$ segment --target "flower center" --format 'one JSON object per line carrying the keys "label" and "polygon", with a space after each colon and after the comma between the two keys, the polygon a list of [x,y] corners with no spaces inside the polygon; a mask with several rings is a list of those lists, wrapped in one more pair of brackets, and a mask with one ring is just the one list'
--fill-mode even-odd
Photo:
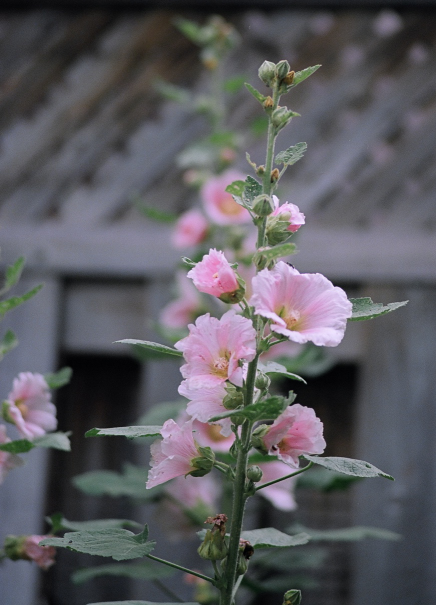
{"label": "flower center", "polygon": [[220,431],[221,431],[221,427],[218,425],[208,425],[207,428],[208,437],[214,442],[220,442],[227,439],[227,437],[223,436]]}
{"label": "flower center", "polygon": [[297,323],[299,323],[301,315],[297,309],[288,308],[290,309],[286,309],[283,306],[278,315],[286,322],[286,327],[290,330],[294,330],[298,329]]}
{"label": "flower center", "polygon": [[17,400],[15,403],[16,406],[19,410],[24,420],[26,418],[28,411],[28,407],[24,402],[24,400]]}
{"label": "flower center", "polygon": [[216,359],[213,364],[214,374],[221,377],[226,378],[227,378],[229,363],[229,362],[226,356],[221,356]]}

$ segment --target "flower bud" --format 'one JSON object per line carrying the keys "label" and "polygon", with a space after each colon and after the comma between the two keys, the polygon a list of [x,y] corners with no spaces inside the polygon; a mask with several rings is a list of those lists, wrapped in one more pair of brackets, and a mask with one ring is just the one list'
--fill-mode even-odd
{"label": "flower bud", "polygon": [[272,170],[270,179],[271,183],[275,183],[278,181],[280,174],[278,168],[276,168]]}
{"label": "flower bud", "polygon": [[220,560],[226,558],[228,548],[225,540],[227,516],[224,514],[219,514],[214,517],[208,517],[205,522],[213,525],[212,529],[207,530],[204,540],[198,549],[198,554],[203,558],[211,560]]}
{"label": "flower bud", "polygon": [[256,197],[255,197],[253,201],[252,208],[255,214],[261,217],[265,217],[269,215],[273,212],[274,208],[274,204],[270,196],[262,194]]}
{"label": "flower bud", "polygon": [[244,298],[246,290],[246,285],[244,280],[235,272],[236,280],[239,286],[237,289],[231,292],[226,292],[222,294],[218,297],[219,299],[227,304],[236,304],[240,302]]}
{"label": "flower bud", "polygon": [[277,75],[276,66],[275,64],[269,61],[264,61],[260,67],[258,71],[259,78],[269,87],[273,85]]}
{"label": "flower bud", "polygon": [[294,589],[290,589],[292,590],[287,591],[284,595],[283,605],[300,605],[300,604],[302,600],[302,595],[300,590]]}
{"label": "flower bud", "polygon": [[289,71],[286,76],[283,80],[284,84],[285,84],[288,86],[289,86],[293,83],[295,75],[295,71]]}
{"label": "flower bud", "polygon": [[265,390],[269,388],[271,381],[269,377],[265,374],[261,372],[260,371],[257,375],[255,382],[255,387],[261,390]]}
{"label": "flower bud", "polygon": [[263,438],[269,430],[270,426],[262,424],[257,427],[252,433],[251,442],[252,446],[264,455],[268,454],[268,450],[263,442]]}
{"label": "flower bud", "polygon": [[253,256],[253,262],[256,267],[259,271],[265,268],[272,269],[275,265],[275,260],[268,259],[263,252],[269,250],[269,247],[258,248],[257,252]]}
{"label": "flower bud", "polygon": [[197,477],[201,477],[209,473],[212,469],[214,465],[215,459],[215,455],[210,447],[198,447],[198,451],[202,455],[191,459],[191,465],[196,469],[191,471],[187,474]]}
{"label": "flower bud", "polygon": [[270,109],[275,105],[271,96],[267,96],[264,101],[263,103],[263,107],[266,109]]}
{"label": "flower bud", "polygon": [[261,479],[263,475],[263,473],[260,467],[256,465],[251,465],[247,470],[247,478],[251,481],[255,482],[259,482]]}
{"label": "flower bud", "polygon": [[229,383],[225,388],[227,394],[223,400],[223,404],[226,409],[231,410],[235,409],[238,407],[243,405],[244,401],[243,392],[237,389],[233,384]]}
{"label": "flower bud", "polygon": [[287,60],[281,60],[276,66],[278,79],[281,80],[285,78],[290,70],[290,66]]}
{"label": "flower bud", "polygon": [[287,125],[295,114],[291,111],[285,106],[280,106],[272,112],[272,122],[276,129],[280,130]]}

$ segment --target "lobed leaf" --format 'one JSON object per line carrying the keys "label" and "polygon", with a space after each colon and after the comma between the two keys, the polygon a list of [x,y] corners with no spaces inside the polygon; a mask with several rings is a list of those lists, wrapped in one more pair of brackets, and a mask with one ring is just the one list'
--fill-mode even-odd
{"label": "lobed leaf", "polygon": [[62,513],[55,513],[45,519],[52,525],[52,532],[55,533],[66,530],[79,531],[83,531],[122,528],[130,527],[135,528],[141,528],[142,525],[134,521],[123,519],[104,519],[85,521],[70,521],[63,517]]}
{"label": "lobed leaf", "polygon": [[277,258],[284,257],[296,253],[296,245],[292,243],[284,243],[270,248],[262,249],[258,250],[257,254],[261,255],[268,261],[273,260]]}
{"label": "lobed leaf", "polygon": [[159,354],[171,355],[181,357],[183,352],[168,346],[153,342],[134,339],[122,339],[124,340],[114,341],[117,343],[128,344],[137,346],[142,348],[149,349]]}
{"label": "lobed leaf", "polygon": [[101,428],[94,428],[89,430],[85,433],[85,437],[106,436],[124,436],[130,439],[149,436],[160,436],[161,426],[129,426],[125,427]]}
{"label": "lobed leaf", "polygon": [[8,453],[15,454],[26,453],[35,447],[34,443],[26,439],[17,439],[19,440],[14,440],[6,443],[0,444],[0,451],[10,452]]}
{"label": "lobed leaf", "polygon": [[5,282],[3,287],[0,291],[0,295],[2,295],[11,289],[19,280],[23,271],[25,262],[25,257],[20,257],[11,265],[6,268]]}
{"label": "lobed leaf", "polygon": [[245,181],[239,180],[235,181],[234,181],[226,187],[225,191],[229,193],[234,196],[241,197],[243,195],[246,185]]}
{"label": "lobed leaf", "polygon": [[391,312],[406,305],[408,301],[397,302],[384,305],[381,303],[374,303],[370,297],[364,297],[362,298],[351,298],[349,299],[353,306],[352,309],[352,315],[349,321],[357,321],[368,320]]}
{"label": "lobed leaf", "polygon": [[21,296],[15,296],[0,302],[0,318],[2,318],[6,313],[20,305],[30,299],[40,291],[44,284],[40,284]]}
{"label": "lobed leaf", "polygon": [[71,451],[71,446],[69,438],[70,433],[55,432],[53,433],[49,433],[41,437],[37,438],[33,441],[34,446],[41,447],[51,448],[64,451]]}
{"label": "lobed leaf", "polygon": [[319,63],[318,65],[312,66],[304,69],[300,71],[295,72],[294,78],[292,83],[287,87],[287,91],[296,86],[305,80],[318,70],[321,66]]}
{"label": "lobed leaf", "polygon": [[249,203],[250,206],[255,197],[261,194],[263,190],[261,184],[257,180],[250,176],[247,176],[245,183],[245,188],[243,194],[244,200]]}
{"label": "lobed leaf", "polygon": [[306,544],[309,540],[309,535],[305,533],[300,533],[293,536],[284,533],[274,528],[264,528],[262,529],[242,531],[241,538],[249,541],[252,546],[256,549],[277,547],[282,548]]}
{"label": "lobed leaf", "polygon": [[302,457],[307,460],[316,464],[318,464],[330,470],[358,477],[376,477],[378,476],[393,480],[394,478],[371,464],[364,461],[340,457],[323,457],[313,456],[305,454]]}
{"label": "lobed leaf", "polygon": [[247,89],[257,101],[263,105],[264,101],[267,98],[256,89],[253,86],[246,82],[245,85]]}
{"label": "lobed leaf", "polygon": [[69,383],[71,379],[72,373],[72,368],[68,367],[64,367],[55,373],[48,373],[43,376],[48,385],[50,389],[56,389],[61,387]]}
{"label": "lobed leaf", "polygon": [[302,142],[290,147],[286,150],[278,153],[275,158],[275,164],[282,164],[286,166],[289,166],[294,164],[303,157],[305,152],[307,149],[307,143]]}

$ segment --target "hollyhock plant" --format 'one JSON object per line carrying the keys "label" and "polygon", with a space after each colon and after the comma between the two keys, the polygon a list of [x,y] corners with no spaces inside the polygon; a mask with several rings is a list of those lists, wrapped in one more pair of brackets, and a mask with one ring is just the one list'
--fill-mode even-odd
{"label": "hollyhock plant", "polygon": [[299,456],[303,454],[322,454],[326,446],[323,434],[323,423],[317,418],[313,409],[297,404],[293,404],[286,409],[274,422],[271,426],[265,427],[264,425],[255,430],[256,441],[258,437],[265,452],[271,455],[276,455],[282,461],[295,468],[299,467]]}
{"label": "hollyhock plant", "polygon": [[201,190],[201,195],[204,205],[205,211],[212,221],[221,226],[242,224],[252,221],[248,211],[240,205],[235,202],[231,194],[225,191],[226,187],[233,182],[239,180],[245,181],[245,175],[235,170],[230,169],[217,176],[211,177],[203,186]]}
{"label": "hollyhock plant", "polygon": [[224,253],[215,249],[211,249],[208,254],[204,255],[203,259],[198,263],[188,272],[187,277],[191,279],[198,290],[219,298],[227,303],[238,303],[242,298],[245,291],[240,279],[225,257]]}
{"label": "hollyhock plant", "polygon": [[186,325],[190,322],[194,320],[197,315],[201,312],[202,304],[200,296],[196,288],[187,280],[184,273],[177,274],[177,285],[179,293],[179,297],[165,306],[160,315],[160,321],[163,326],[170,330],[179,330],[186,329]]}
{"label": "hollyhock plant", "polygon": [[209,227],[209,223],[199,209],[192,209],[182,214],[177,221],[171,240],[175,248],[180,249],[189,248],[198,245],[206,238]]}
{"label": "hollyhock plant", "polygon": [[57,426],[56,409],[52,402],[48,386],[43,375],[38,373],[22,372],[13,380],[13,388],[9,395],[7,400],[3,403],[3,416],[6,421],[15,424],[22,437],[31,440],[44,435],[48,432],[55,430]]}
{"label": "hollyhock plant", "polygon": [[280,206],[278,197],[273,195],[274,210],[268,217],[266,223],[266,233],[268,241],[271,245],[276,245],[287,239],[291,234],[296,232],[301,226],[305,224],[305,216],[296,205],[286,202]]}
{"label": "hollyhock plant", "polygon": [[[279,510],[287,512],[293,511],[298,507],[294,497],[294,491],[296,483],[296,478],[292,477],[261,489],[258,493],[270,502]],[[260,487],[264,484],[273,481],[289,474],[289,470],[286,465],[279,461],[273,461],[266,463],[260,463],[259,466],[263,472],[263,476],[258,485]]]}
{"label": "hollyhock plant", "polygon": [[271,331],[284,336],[297,343],[306,343],[310,341],[319,346],[337,346],[343,338],[348,318],[352,316],[352,305],[342,289],[334,286],[327,278],[318,273],[312,274],[302,273],[281,260],[271,271],[266,269],[259,272],[252,280],[253,294],[250,302],[255,308],[255,313],[271,320]]}
{"label": "hollyhock plant", "polygon": [[[223,404],[223,399],[228,395],[223,383],[210,388],[190,388],[187,379],[181,383],[178,390],[179,394],[190,400],[185,411],[200,423],[207,423],[212,417],[227,411]],[[231,433],[231,422],[230,418],[224,418],[216,423],[221,426],[221,435],[228,438]],[[211,430],[218,428],[210,425]],[[207,445],[213,446],[208,443]]]}
{"label": "hollyhock plant", "polygon": [[194,324],[188,325],[190,334],[175,344],[175,348],[181,351],[187,363],[181,367],[181,372],[186,381],[187,388],[210,388],[223,383],[228,380],[239,387],[243,384],[244,369],[239,363],[243,361],[251,361],[256,356],[256,334],[251,321],[237,314],[232,310],[227,312],[219,319],[212,317],[208,314],[199,317]]}
{"label": "hollyhock plant", "polygon": [[[5,478],[9,471],[23,464],[23,461],[19,457],[14,454],[0,450],[0,485],[2,484]],[[11,441],[6,434],[6,428],[4,425],[0,425],[0,444],[4,444]]]}

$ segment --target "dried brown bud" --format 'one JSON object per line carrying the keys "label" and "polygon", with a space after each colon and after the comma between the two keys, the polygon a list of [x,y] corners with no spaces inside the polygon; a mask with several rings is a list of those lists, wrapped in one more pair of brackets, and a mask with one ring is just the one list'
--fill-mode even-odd
{"label": "dried brown bud", "polygon": [[264,102],[263,103],[264,108],[268,109],[273,107],[274,105],[273,98],[272,100],[271,96],[267,96]]}
{"label": "dried brown bud", "polygon": [[286,85],[290,85],[293,83],[295,74],[295,71],[289,71],[283,80],[283,81]]}
{"label": "dried brown bud", "polygon": [[277,182],[279,178],[279,174],[280,174],[278,169],[276,167],[271,173],[271,183],[273,183]]}
{"label": "dried brown bud", "polygon": [[225,525],[228,519],[227,515],[225,514],[217,514],[216,516],[212,517],[208,517],[205,522],[206,523],[211,524],[214,526],[211,531],[219,531],[220,534],[224,536],[226,531],[226,525]]}

